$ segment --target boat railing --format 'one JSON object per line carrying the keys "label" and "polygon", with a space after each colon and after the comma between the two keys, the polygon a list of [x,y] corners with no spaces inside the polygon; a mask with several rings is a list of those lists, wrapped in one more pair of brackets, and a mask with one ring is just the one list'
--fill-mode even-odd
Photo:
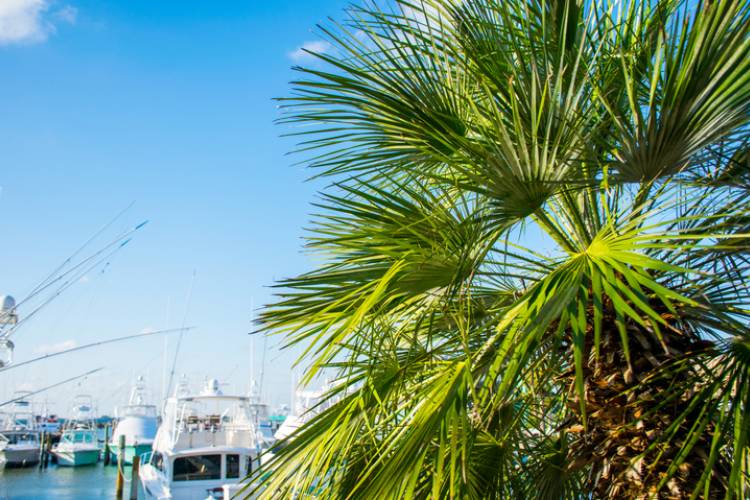
{"label": "boat railing", "polygon": [[155,418],[157,415],[156,407],[153,405],[147,405],[128,405],[117,407],[115,411],[115,416],[119,419],[127,417],[140,417]]}

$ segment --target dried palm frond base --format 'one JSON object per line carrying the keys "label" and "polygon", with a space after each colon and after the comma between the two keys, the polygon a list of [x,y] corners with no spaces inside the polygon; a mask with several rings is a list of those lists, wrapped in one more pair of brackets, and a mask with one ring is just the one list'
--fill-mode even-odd
{"label": "dried palm frond base", "polygon": [[[685,353],[705,350],[712,345],[692,335],[666,331],[662,333],[663,344],[654,334],[630,329],[629,336],[636,341],[631,343],[629,364],[622,349],[615,348],[620,344],[619,333],[610,331],[602,334],[601,355],[597,361],[592,353],[584,367],[586,422],[585,428],[575,386],[574,368],[564,374],[570,388],[569,408],[578,416],[566,429],[572,439],[567,465],[571,471],[589,467],[588,488],[594,498],[675,499],[689,498],[700,480],[708,459],[712,427],[706,428],[670,479],[664,480],[694,422],[693,418],[684,418],[677,429],[669,429],[674,419],[684,411],[694,391],[684,391],[687,370],[666,371]],[[722,498],[724,493],[718,481],[712,481],[708,498]],[[675,436],[667,442],[659,442],[670,431]]]}

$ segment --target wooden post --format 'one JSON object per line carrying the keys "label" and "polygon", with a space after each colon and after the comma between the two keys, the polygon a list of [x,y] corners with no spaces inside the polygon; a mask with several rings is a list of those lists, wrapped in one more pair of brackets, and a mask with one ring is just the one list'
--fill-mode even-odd
{"label": "wooden post", "polygon": [[130,500],[138,500],[139,475],[139,468],[140,458],[138,455],[134,455],[132,465],[131,477],[131,481]]}
{"label": "wooden post", "polygon": [[118,472],[117,470],[116,489],[116,499],[122,499],[123,493],[124,484],[123,469],[124,460],[125,438],[125,434],[119,436],[118,445],[117,464]]}
{"label": "wooden post", "polygon": [[109,444],[109,440],[110,426],[108,423],[105,427],[104,450],[104,466],[110,465],[111,455]]}
{"label": "wooden post", "polygon": [[47,435],[45,431],[43,431],[40,437],[39,465],[38,466],[41,470],[44,466],[44,461],[46,449],[46,439]]}
{"label": "wooden post", "polygon": [[49,463],[50,457],[50,453],[52,445],[52,435],[48,432],[44,445],[45,449],[44,458],[44,468],[47,468]]}

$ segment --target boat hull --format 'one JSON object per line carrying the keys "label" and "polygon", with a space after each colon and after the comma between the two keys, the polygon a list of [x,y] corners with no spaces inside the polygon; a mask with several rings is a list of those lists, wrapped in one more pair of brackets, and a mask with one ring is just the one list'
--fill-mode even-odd
{"label": "boat hull", "polygon": [[90,449],[88,450],[81,450],[69,451],[53,450],[52,453],[57,459],[58,466],[68,466],[72,467],[90,465],[96,464],[98,462],[100,453],[98,449]]}
{"label": "boat hull", "polygon": [[28,448],[16,449],[8,447],[1,451],[0,452],[0,462],[4,462],[5,466],[10,468],[15,467],[21,467],[30,466],[39,463],[40,448]]}
{"label": "boat hull", "polygon": [[[124,447],[123,460],[125,465],[132,465],[134,456],[140,456],[151,451],[152,451],[152,443],[147,444],[127,445]],[[111,460],[113,464],[117,464],[119,450],[119,446],[115,444],[110,444]]]}
{"label": "boat hull", "polygon": [[257,493],[250,494],[246,491],[242,491],[246,486],[242,479],[223,479],[200,481],[170,482],[164,475],[150,464],[146,463],[139,469],[139,479],[143,488],[146,500],[203,500],[207,498],[207,491],[213,491],[211,498],[221,498],[228,500],[241,497],[250,500],[258,499]]}

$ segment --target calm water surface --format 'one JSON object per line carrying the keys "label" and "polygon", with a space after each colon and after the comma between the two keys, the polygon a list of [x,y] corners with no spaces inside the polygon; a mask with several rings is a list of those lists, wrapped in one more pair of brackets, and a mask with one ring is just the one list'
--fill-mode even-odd
{"label": "calm water surface", "polygon": [[[22,469],[6,469],[0,472],[0,499],[104,499],[115,498],[116,466],[106,466],[100,461],[97,465],[77,467],[58,467],[51,464],[46,470],[39,470],[36,466]],[[124,492],[124,498],[129,498],[130,490],[130,483],[126,482]],[[130,479],[131,470],[129,466],[124,469],[126,478]],[[139,498],[143,498],[143,494],[139,491]]]}

